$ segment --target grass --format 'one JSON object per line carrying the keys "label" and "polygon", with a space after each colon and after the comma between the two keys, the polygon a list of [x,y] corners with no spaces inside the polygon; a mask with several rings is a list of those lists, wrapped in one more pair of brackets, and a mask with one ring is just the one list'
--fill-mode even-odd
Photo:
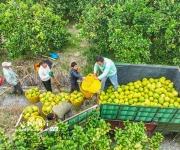
{"label": "grass", "polygon": [[11,106],[10,106],[7,108],[0,107],[0,127],[4,129],[7,134],[12,134],[10,133],[14,132],[15,128],[13,127],[15,126],[20,115],[23,109],[23,107],[14,105],[13,105]]}

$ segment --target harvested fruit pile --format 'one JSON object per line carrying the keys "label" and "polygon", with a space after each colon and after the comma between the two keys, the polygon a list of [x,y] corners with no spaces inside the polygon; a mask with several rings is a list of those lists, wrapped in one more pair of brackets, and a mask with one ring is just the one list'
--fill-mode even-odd
{"label": "harvested fruit pile", "polygon": [[40,130],[44,128],[45,123],[44,119],[40,116],[33,116],[35,117],[30,117],[27,122],[27,124],[32,126],[36,128],[34,129]]}
{"label": "harvested fruit pile", "polygon": [[74,92],[70,94],[70,101],[72,101],[77,102],[82,101],[83,97],[83,96],[82,92],[78,92],[76,89]]}
{"label": "harvested fruit pile", "polygon": [[39,95],[41,103],[44,104],[45,102],[49,102],[53,101],[55,96],[52,92],[48,91],[48,92],[43,93]]}
{"label": "harvested fruit pile", "polygon": [[39,113],[39,108],[36,106],[30,106],[26,107],[23,111],[23,115],[25,119],[28,119],[30,117],[37,116]]}
{"label": "harvested fruit pile", "polygon": [[75,90],[74,92],[70,94],[70,102],[71,102],[73,106],[81,106],[83,102],[83,99],[84,97],[82,92],[79,92]]}
{"label": "harvested fruit pile", "polygon": [[114,90],[113,86],[109,86],[106,92],[101,90],[99,103],[102,104],[107,103],[124,104],[131,105],[150,106],[169,107],[180,107],[180,97],[178,97],[178,93],[174,87],[174,83],[164,77],[162,77],[157,79],[152,78],[146,79],[148,78],[143,78],[142,81],[138,80],[134,82],[129,82],[128,84],[124,85],[119,85],[117,91],[114,91]]}
{"label": "harvested fruit pile", "polygon": [[70,97],[68,93],[64,93],[63,92],[59,93],[58,95],[56,95],[54,100],[56,104],[60,104],[62,102],[69,101],[70,99]]}
{"label": "harvested fruit pile", "polygon": [[[66,102],[71,101],[72,105],[77,106],[78,106],[82,105],[83,99],[84,98],[82,92],[79,92],[75,90],[74,92],[70,94],[63,92],[60,93],[56,95],[53,93],[49,91],[44,93],[40,94],[40,92],[38,88],[35,88],[27,90],[26,95],[27,93],[27,97],[33,98],[37,96],[39,97],[41,103],[43,104],[42,109],[42,113],[46,116],[50,113],[52,113],[52,110],[53,106],[57,105],[63,102]],[[44,126],[40,126],[35,122],[40,122],[35,120],[39,120],[40,116],[39,115],[39,108],[36,106],[29,106],[25,108],[24,108],[23,112],[23,116],[28,123],[36,127],[36,129],[43,129]],[[33,116],[33,120],[32,118]]]}
{"label": "harvested fruit pile", "polygon": [[68,93],[66,93],[62,92],[56,95],[55,96],[52,92],[48,91],[48,92],[41,94],[40,95],[40,100],[43,105],[42,110],[42,112],[46,115],[47,115],[52,112],[52,110],[53,106],[57,105],[63,102],[66,102],[70,100],[70,95],[69,97]]}
{"label": "harvested fruit pile", "polygon": [[28,90],[27,90],[25,94],[27,98],[30,98],[38,96],[40,94],[40,90],[37,88],[33,88]]}

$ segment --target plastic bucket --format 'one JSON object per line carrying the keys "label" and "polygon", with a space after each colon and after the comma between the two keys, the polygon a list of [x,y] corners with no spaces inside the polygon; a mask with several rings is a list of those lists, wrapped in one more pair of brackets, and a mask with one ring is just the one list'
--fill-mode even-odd
{"label": "plastic bucket", "polygon": [[[33,116],[35,117],[30,117],[27,122],[29,126],[30,125],[35,126],[35,127],[37,130],[41,130],[44,129],[45,123],[44,119],[40,116]],[[33,122],[34,119],[38,119],[37,118],[42,121],[39,122],[39,121],[35,123],[36,122]],[[40,127],[36,128],[36,126],[37,125]]]}
{"label": "plastic bucket", "polygon": [[24,113],[26,110],[27,109],[31,107],[37,107],[38,108],[38,112],[34,115],[37,116],[39,115],[39,108],[36,106],[28,106],[24,108],[22,112],[23,117],[25,117],[23,118],[27,120],[31,117],[33,116],[27,117],[25,116]]}
{"label": "plastic bucket", "polygon": [[86,98],[91,98],[92,97],[94,93],[92,93],[88,91],[83,90],[81,86],[80,89],[85,99]]}
{"label": "plastic bucket", "polygon": [[81,106],[83,102],[84,96],[81,101],[71,101],[70,99],[71,104],[74,106]]}
{"label": "plastic bucket", "polygon": [[42,108],[42,112],[45,116],[49,115],[43,111],[43,109],[45,106],[43,104]]}
{"label": "plastic bucket", "polygon": [[38,72],[40,67],[40,63],[35,63],[34,66],[35,71]]}
{"label": "plastic bucket", "polygon": [[39,90],[39,94],[37,96],[33,97],[27,97],[27,93],[25,91],[25,96],[28,100],[29,102],[34,103],[39,102],[40,98],[39,99],[40,92]]}
{"label": "plastic bucket", "polygon": [[83,80],[82,85],[82,89],[89,92],[93,93],[97,93],[101,88],[101,82],[99,80],[95,80],[94,77],[94,75],[92,74],[90,74],[86,76],[85,80]]}
{"label": "plastic bucket", "polygon": [[[42,112],[46,117],[49,113],[47,113],[43,111],[43,109],[45,106],[44,104],[42,107]],[[52,109],[51,112],[49,112],[52,113]]]}

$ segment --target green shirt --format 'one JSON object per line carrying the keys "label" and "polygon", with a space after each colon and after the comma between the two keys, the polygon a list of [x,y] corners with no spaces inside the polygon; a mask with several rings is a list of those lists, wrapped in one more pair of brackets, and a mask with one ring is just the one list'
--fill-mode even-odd
{"label": "green shirt", "polygon": [[94,73],[97,73],[98,67],[103,73],[99,76],[98,77],[99,81],[100,80],[106,76],[111,76],[116,74],[117,70],[115,65],[113,61],[107,58],[104,58],[104,64],[101,66],[100,66],[96,63],[95,62],[94,69]]}
{"label": "green shirt", "polygon": [[71,107],[72,107],[71,103],[67,102],[62,102],[61,104],[57,105],[55,105],[52,109],[53,113],[55,113],[56,114],[58,118],[63,119],[65,114],[69,111],[70,111]]}

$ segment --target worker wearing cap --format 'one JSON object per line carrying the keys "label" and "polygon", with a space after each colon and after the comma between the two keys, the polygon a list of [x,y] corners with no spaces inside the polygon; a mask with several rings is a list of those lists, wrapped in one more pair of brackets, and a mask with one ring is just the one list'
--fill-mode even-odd
{"label": "worker wearing cap", "polygon": [[47,115],[47,119],[50,120],[56,119],[57,122],[62,121],[65,119],[65,115],[67,115],[67,117],[71,117],[72,115],[72,107],[71,103],[67,102],[63,102],[58,105],[53,106],[52,111],[54,112]]}
{"label": "worker wearing cap", "polygon": [[12,94],[16,94],[17,92],[21,95],[24,93],[19,82],[18,81],[18,75],[13,71],[11,67],[11,63],[9,62],[3,62],[2,65],[3,69],[3,73],[6,80],[10,85],[13,85],[13,88],[11,92]]}

